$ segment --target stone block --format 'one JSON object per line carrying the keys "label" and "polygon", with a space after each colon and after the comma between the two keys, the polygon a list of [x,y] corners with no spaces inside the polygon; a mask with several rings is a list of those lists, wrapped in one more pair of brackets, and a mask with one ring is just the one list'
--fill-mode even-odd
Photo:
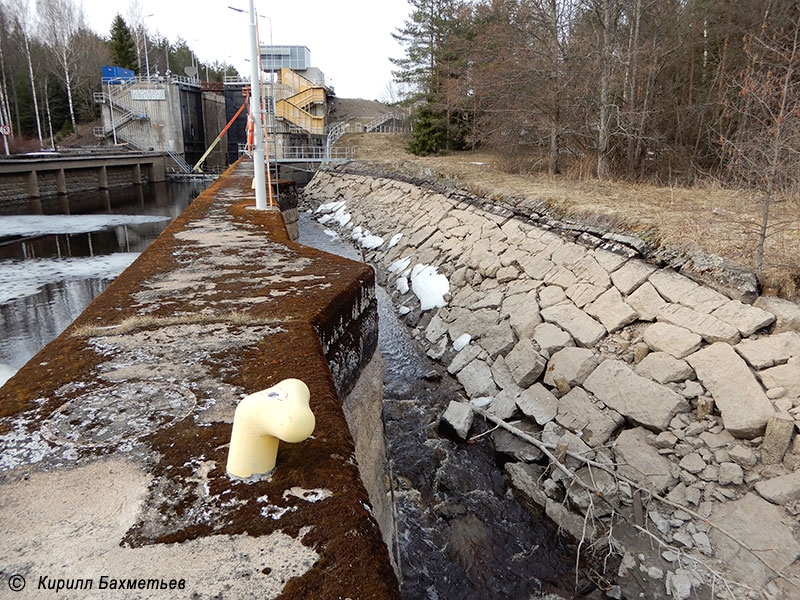
{"label": "stone block", "polygon": [[763,336],[753,340],[743,340],[733,348],[755,369],[765,369],[786,362],[792,357],[800,357],[800,334],[793,331],[773,335]]}
{"label": "stone block", "polygon": [[[544,455],[539,448],[517,436],[501,428],[494,431],[491,435],[495,451],[509,456],[518,461],[527,462],[533,462],[538,460]],[[514,426],[533,437],[538,438],[541,432],[541,428],[527,421],[523,421]]]}
{"label": "stone block", "polygon": [[710,392],[722,416],[724,425],[728,431],[736,437],[753,438],[763,433],[767,422],[774,412],[772,405],[747,365],[728,343],[717,342],[687,357],[687,361],[695,370],[698,378],[706,389]]}
{"label": "stone block", "polygon": [[761,450],[761,459],[763,464],[776,464],[782,462],[785,454],[790,445],[795,427],[794,418],[787,414],[773,414],[767,423]]}
{"label": "stone block", "polygon": [[621,293],[628,295],[641,285],[656,269],[655,265],[648,264],[638,260],[630,260],[611,273],[611,279],[613,283]]}
{"label": "stone block", "polygon": [[565,347],[575,345],[571,336],[560,328],[550,323],[541,323],[534,328],[533,341],[537,343],[540,349],[549,356]]}
{"label": "stone block", "polygon": [[675,303],[679,303],[699,287],[697,283],[686,277],[668,269],[660,269],[650,274],[649,279],[650,283],[654,286],[661,296],[670,302]]}
{"label": "stone block", "polygon": [[596,248],[593,253],[594,258],[601,267],[609,273],[610,273],[616,270],[625,263],[628,259],[627,257],[601,248]]}
{"label": "stone block", "polygon": [[673,486],[678,481],[673,464],[667,459],[659,454],[655,447],[649,444],[648,439],[649,433],[642,426],[632,429],[628,429],[621,432],[613,446],[615,458],[619,466],[618,470],[620,474],[640,484],[657,493],[661,493]]}
{"label": "stone block", "polygon": [[467,333],[471,335],[473,339],[477,338],[488,329],[500,321],[500,314],[498,310],[492,309],[482,309],[473,311],[463,308],[454,308],[449,312],[453,320],[448,327],[448,332],[452,340],[457,339],[461,334]]}
{"label": "stone block", "polygon": [[494,382],[489,366],[483,361],[476,359],[471,362],[458,372],[457,377],[458,381],[463,386],[468,397],[473,398],[487,396],[493,397],[497,394],[498,390]]}
{"label": "stone block", "polygon": [[738,330],[709,314],[704,314],[682,305],[670,304],[662,309],[657,316],[659,321],[682,327],[699,335],[708,343],[723,342],[734,344],[741,340]]}
{"label": "stone block", "polygon": [[655,321],[660,310],[668,304],[660,295],[650,282],[645,282],[626,298],[626,302],[636,311],[640,320],[649,321]]}
{"label": "stone block", "polygon": [[592,448],[605,443],[619,426],[623,425],[624,420],[620,414],[610,409],[602,409],[594,403],[586,392],[581,387],[576,387],[558,401],[556,419],[558,423],[569,430],[582,433],[581,439]]}
{"label": "stone block", "polygon": [[800,472],[796,471],[788,474],[760,481],[755,484],[756,490],[760,496],[771,503],[783,506],[795,501],[800,500]]}
{"label": "stone block", "polygon": [[531,338],[535,327],[542,322],[539,312],[539,306],[536,299],[537,295],[536,290],[530,290],[529,292],[506,297],[504,301],[500,312],[501,316],[509,315],[508,323],[519,338]]}
{"label": "stone block", "polygon": [[666,323],[654,323],[646,328],[643,334],[643,340],[652,350],[665,352],[676,358],[683,358],[696,351],[700,346],[702,342],[702,338],[698,335],[684,328]]}
{"label": "stone block", "polygon": [[797,303],[772,296],[761,296],[754,302],[754,306],[775,315],[776,319],[773,331],[774,334],[790,331],[800,332],[800,307]]}
{"label": "stone block", "polygon": [[652,352],[645,357],[636,367],[636,373],[650,378],[662,384],[685,380],[693,375],[693,369],[683,360],[677,359],[665,352]]}
{"label": "stone block", "polygon": [[518,414],[518,410],[516,400],[522,390],[516,386],[513,388],[508,388],[504,389],[497,394],[492,402],[486,410],[497,417],[502,420],[507,420]]}
{"label": "stone block", "polygon": [[540,383],[536,383],[526,390],[522,391],[516,399],[516,406],[529,418],[535,420],[538,425],[544,425],[555,417],[559,403],[556,397]]}
{"label": "stone block", "polygon": [[440,419],[451,428],[462,441],[466,439],[473,422],[474,414],[471,406],[467,403],[455,401],[451,401]]}
{"label": "stone block", "polygon": [[541,489],[541,479],[543,478],[544,468],[539,465],[517,462],[510,462],[505,465],[504,469],[509,478],[511,486],[518,490],[540,508],[544,508],[547,500],[547,497]]}
{"label": "stone block", "polygon": [[605,289],[611,285],[611,281],[607,270],[602,267],[593,256],[587,255],[571,267],[572,272],[579,280]]}
{"label": "stone block", "polygon": [[758,373],[758,375],[763,385],[768,389],[783,388],[788,395],[794,397],[800,397],[800,357],[792,357],[786,364],[772,367]]}
{"label": "stone block", "polygon": [[659,431],[666,430],[675,414],[688,411],[689,407],[685,399],[680,395],[668,388],[636,374],[623,362],[609,358],[598,366],[585,381],[583,386],[609,407],[615,410],[635,423]]}
{"label": "stone block", "polygon": [[612,287],[602,294],[593,302],[585,308],[585,312],[599,321],[606,329],[610,333],[614,332],[637,319],[638,314],[634,309],[624,302],[620,293],[617,289]]}
{"label": "stone block", "polygon": [[553,323],[570,333],[575,340],[580,346],[587,347],[593,346],[606,335],[606,331],[603,326],[570,302],[542,309],[541,314],[543,320]]}
{"label": "stone block", "polygon": [[522,338],[514,347],[505,358],[508,366],[517,384],[522,388],[526,388],[533,384],[541,374],[545,367],[546,362],[544,358],[538,353],[531,340]]}
{"label": "stone block", "polygon": [[459,351],[453,359],[447,369],[451,375],[455,375],[471,362],[478,357],[482,350],[479,346],[469,344]]}
{"label": "stone block", "polygon": [[581,385],[598,364],[598,357],[592,350],[585,348],[566,347],[555,353],[548,362],[543,381],[547,385],[555,388],[557,380],[563,380],[571,387]]}
{"label": "stone block", "polygon": [[741,302],[737,300],[731,300],[714,310],[711,314],[726,323],[737,328],[743,337],[748,337],[758,330],[763,328],[774,322],[776,317],[771,313],[750,305]]}
{"label": "stone block", "polygon": [[515,340],[511,327],[506,320],[496,325],[489,327],[481,336],[479,343],[482,348],[486,350],[492,360],[500,355],[504,355],[514,347]]}
{"label": "stone block", "polygon": [[575,305],[581,308],[595,301],[608,288],[585,282],[579,282],[566,289],[566,294]]}
{"label": "stone block", "polygon": [[565,291],[561,288],[556,286],[547,286],[538,291],[539,306],[543,309],[568,301]]}

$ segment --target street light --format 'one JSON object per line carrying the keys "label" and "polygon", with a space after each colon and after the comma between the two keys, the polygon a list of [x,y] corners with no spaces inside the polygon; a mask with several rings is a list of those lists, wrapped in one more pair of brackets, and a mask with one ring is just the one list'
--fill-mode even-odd
{"label": "street light", "polygon": [[[265,164],[264,140],[260,107],[260,94],[256,91],[260,81],[259,58],[260,52],[258,43],[254,5],[253,0],[249,0],[250,34],[251,89],[250,94],[250,113],[253,120],[254,147],[253,151],[254,173],[254,184],[256,195],[256,208],[262,210],[266,209]],[[232,10],[243,13],[243,10],[229,6]]]}
{"label": "street light", "polygon": [[[147,78],[148,84],[150,81],[150,76],[149,59],[147,43],[147,31],[146,26],[143,31],[144,41],[145,56],[146,64]],[[150,14],[145,16],[142,18],[145,19],[154,16],[154,12]]]}

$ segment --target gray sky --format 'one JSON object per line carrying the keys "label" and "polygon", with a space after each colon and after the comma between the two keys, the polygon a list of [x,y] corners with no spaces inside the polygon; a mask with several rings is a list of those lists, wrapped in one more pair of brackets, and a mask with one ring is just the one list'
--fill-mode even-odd
{"label": "gray sky", "polygon": [[[401,26],[409,13],[408,0],[315,0],[272,2],[257,0],[254,5],[259,13],[271,18],[273,42],[277,45],[304,45],[310,48],[312,65],[321,69],[340,97],[378,99],[385,96],[386,85],[390,81],[392,67],[388,57],[402,57],[402,49],[391,36],[396,27]],[[248,9],[247,0],[139,0],[143,15],[153,14],[145,20],[151,32],[159,32],[174,42],[179,35],[183,36],[202,61],[212,62],[218,60],[230,62],[244,75],[249,75],[249,65],[243,59],[249,57],[248,16],[229,10],[228,5]],[[84,13],[90,28],[107,37],[114,15],[118,12],[126,19],[129,5],[128,0],[83,0]],[[268,19],[259,19],[261,43],[268,44],[270,33]]]}

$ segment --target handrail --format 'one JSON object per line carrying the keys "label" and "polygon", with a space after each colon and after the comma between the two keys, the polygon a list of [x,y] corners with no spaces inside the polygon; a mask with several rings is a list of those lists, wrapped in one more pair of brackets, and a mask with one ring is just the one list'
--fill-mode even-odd
{"label": "handrail", "polygon": [[276,104],[276,116],[287,120],[308,132],[314,134],[325,134],[324,117],[317,117],[286,100],[279,100]]}

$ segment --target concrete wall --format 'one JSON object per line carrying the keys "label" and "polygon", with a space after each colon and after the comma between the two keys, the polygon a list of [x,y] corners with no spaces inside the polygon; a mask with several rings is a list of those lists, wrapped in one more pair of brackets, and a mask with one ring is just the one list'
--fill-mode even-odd
{"label": "concrete wall", "polygon": [[[227,123],[224,95],[207,92],[203,92],[203,117],[206,147],[210,145],[224,128]],[[209,167],[222,167],[226,166],[227,132],[206,159],[205,164]]]}
{"label": "concrete wall", "polygon": [[[4,544],[0,548],[4,571],[25,576],[31,589],[41,579],[89,579],[97,591],[104,577],[178,587],[180,597],[346,598],[399,599],[398,585],[379,524],[388,528],[378,423],[381,403],[374,273],[370,267],[292,243],[278,211],[252,211],[252,165],[238,163],[217,180],[65,331],[0,388],[0,489]],[[227,476],[225,467],[234,409],[244,395],[270,387],[291,376],[307,383],[317,424],[312,438],[296,444],[280,443],[277,466],[271,475],[246,481]]]}

